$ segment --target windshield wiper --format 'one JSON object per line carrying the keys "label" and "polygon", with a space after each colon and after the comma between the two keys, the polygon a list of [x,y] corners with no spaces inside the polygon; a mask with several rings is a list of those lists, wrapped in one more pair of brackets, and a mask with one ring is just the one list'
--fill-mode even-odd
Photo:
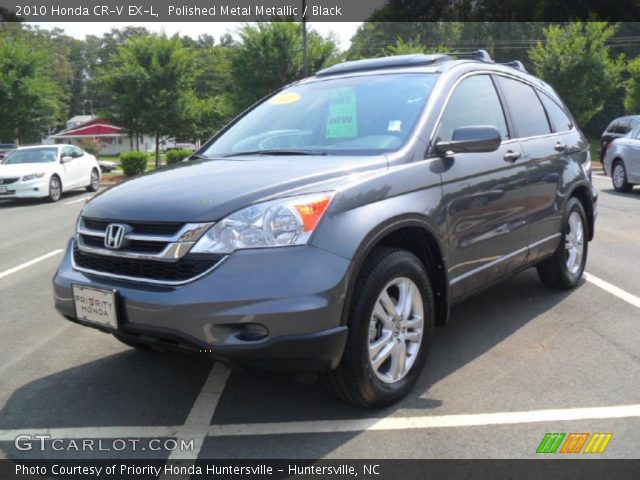
{"label": "windshield wiper", "polygon": [[251,155],[297,155],[320,156],[324,156],[328,155],[325,151],[304,150],[282,149],[283,150],[273,149],[267,149],[263,150],[256,150],[252,151],[236,152],[222,156],[226,158],[238,156]]}
{"label": "windshield wiper", "polygon": [[206,155],[198,154],[195,153],[189,156],[190,161],[192,159],[198,159],[207,160],[212,159],[212,157],[204,156]]}

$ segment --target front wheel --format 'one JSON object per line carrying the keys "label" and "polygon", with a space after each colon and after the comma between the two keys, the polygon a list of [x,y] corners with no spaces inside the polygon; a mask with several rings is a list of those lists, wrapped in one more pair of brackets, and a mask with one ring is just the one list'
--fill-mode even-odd
{"label": "front wheel", "polygon": [[617,192],[626,193],[632,191],[633,185],[629,183],[624,164],[621,160],[617,160],[613,165],[612,174],[612,183],[614,188]]}
{"label": "front wheel", "polygon": [[90,184],[86,188],[88,192],[94,192],[98,190],[99,184],[99,175],[97,170],[93,169],[91,172],[90,180]]}
{"label": "front wheel", "polygon": [[59,178],[57,175],[53,175],[50,179],[49,184],[49,193],[48,197],[51,202],[57,202],[61,198],[62,190],[62,186]]}
{"label": "front wheel", "polygon": [[430,347],[434,322],[434,305],[432,291],[428,276],[422,263],[416,256],[407,251],[389,248],[380,248],[375,250],[363,269],[356,283],[348,320],[349,333],[345,351],[339,367],[322,378],[330,391],[347,402],[363,407],[382,407],[393,403],[404,397],[415,383],[424,367]]}
{"label": "front wheel", "polygon": [[586,264],[588,250],[587,225],[585,210],[581,202],[573,196],[567,204],[563,221],[563,227],[560,244],[553,255],[549,258],[538,264],[537,269],[539,277],[543,284],[553,289],[571,289],[577,285],[583,274]]}

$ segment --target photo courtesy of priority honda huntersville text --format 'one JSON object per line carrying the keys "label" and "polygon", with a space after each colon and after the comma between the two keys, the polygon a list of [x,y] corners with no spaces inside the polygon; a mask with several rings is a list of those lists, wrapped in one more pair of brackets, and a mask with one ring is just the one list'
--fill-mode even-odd
{"label": "photo courtesy of priority honda huntersville text", "polygon": [[232,121],[185,161],[132,179],[97,194],[84,206],[53,282],[56,309],[69,320],[104,331],[133,348],[190,352],[232,364],[320,373],[323,382],[335,395],[358,406],[381,407],[399,400],[410,390],[423,370],[431,347],[434,326],[446,325],[451,305],[532,266],[536,267],[541,281],[550,288],[571,289],[581,281],[597,214],[597,193],[592,184],[589,144],[563,102],[548,84],[527,73],[520,62],[497,64],[482,50],[463,54],[404,55],[340,63],[280,89]]}

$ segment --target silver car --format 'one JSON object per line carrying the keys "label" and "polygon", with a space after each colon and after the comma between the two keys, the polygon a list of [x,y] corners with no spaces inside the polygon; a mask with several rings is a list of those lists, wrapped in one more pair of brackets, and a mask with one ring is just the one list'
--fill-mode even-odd
{"label": "silver car", "polygon": [[640,126],[637,126],[625,136],[612,141],[607,147],[603,162],[603,166],[606,174],[611,176],[614,189],[619,192],[630,192],[635,184],[640,184]]}

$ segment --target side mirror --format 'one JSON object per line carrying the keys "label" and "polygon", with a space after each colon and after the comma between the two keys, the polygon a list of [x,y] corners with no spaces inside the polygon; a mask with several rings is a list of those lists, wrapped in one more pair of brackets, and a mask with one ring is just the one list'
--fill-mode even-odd
{"label": "side mirror", "polygon": [[68,163],[72,161],[74,159],[70,156],[65,156],[61,158],[61,163]]}
{"label": "side mirror", "polygon": [[438,154],[443,155],[459,153],[479,153],[492,152],[497,150],[501,143],[501,136],[497,128],[490,126],[470,126],[468,127],[460,127],[454,130],[451,141],[441,141],[436,143],[435,149]]}

